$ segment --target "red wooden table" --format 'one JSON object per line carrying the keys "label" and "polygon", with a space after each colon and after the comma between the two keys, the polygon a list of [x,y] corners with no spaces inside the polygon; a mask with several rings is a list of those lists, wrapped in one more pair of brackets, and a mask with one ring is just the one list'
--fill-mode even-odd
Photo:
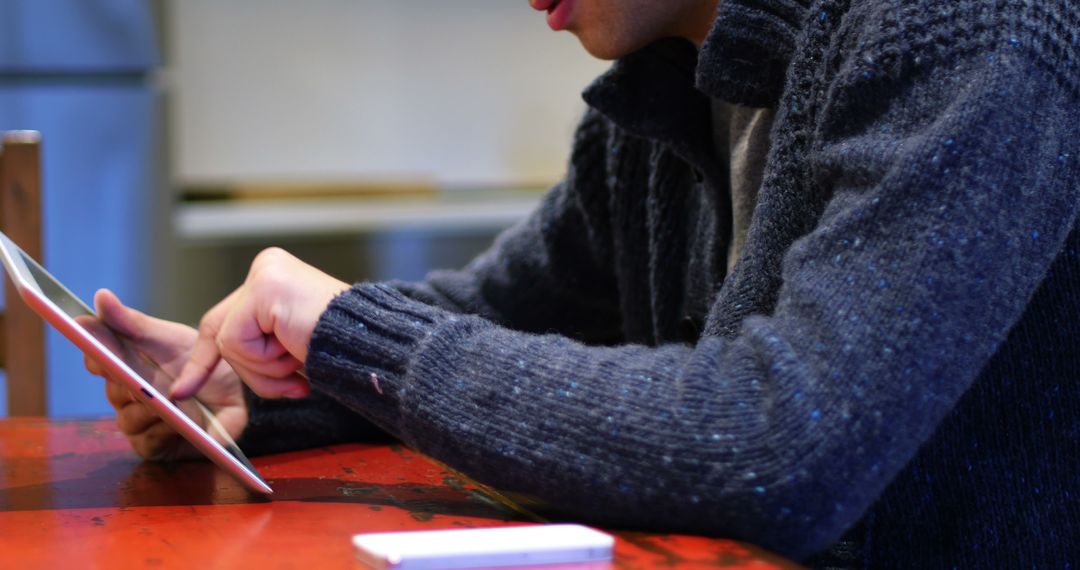
{"label": "red wooden table", "polygon": [[[111,420],[65,421],[38,419],[4,419],[0,421],[0,568],[363,568],[353,557],[350,536],[359,532],[489,526],[530,523],[531,517],[501,495],[475,485],[444,466],[399,446],[352,444],[256,458],[252,461],[276,491],[271,499],[251,494],[227,475],[204,460],[168,464],[143,462],[133,454]],[[615,562],[598,568],[788,568],[794,565],[762,551],[736,542],[698,537],[617,532]]]}

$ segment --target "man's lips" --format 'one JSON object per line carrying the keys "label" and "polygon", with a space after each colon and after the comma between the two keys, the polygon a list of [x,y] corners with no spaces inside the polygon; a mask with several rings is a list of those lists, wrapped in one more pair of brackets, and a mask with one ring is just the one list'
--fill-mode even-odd
{"label": "man's lips", "polygon": [[530,0],[530,4],[535,10],[540,11],[547,11],[552,9],[561,0]]}
{"label": "man's lips", "polygon": [[537,11],[547,11],[547,22],[552,29],[557,31],[567,29],[573,16],[574,6],[575,0],[529,0],[530,5]]}

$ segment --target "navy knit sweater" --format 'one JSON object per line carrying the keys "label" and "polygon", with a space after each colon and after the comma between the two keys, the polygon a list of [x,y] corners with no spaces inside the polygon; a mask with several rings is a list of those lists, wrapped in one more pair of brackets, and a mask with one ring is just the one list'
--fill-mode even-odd
{"label": "navy knit sweater", "polygon": [[[305,402],[254,402],[245,442],[268,449],[359,436],[367,424],[356,413],[421,450],[495,487],[531,493],[597,523],[736,537],[816,565],[842,563],[857,567],[1067,567],[1080,533],[1080,234],[1075,230],[1080,199],[1080,5],[1074,0],[725,0],[701,54],[682,40],[664,40],[619,62],[585,93],[590,110],[579,128],[567,175],[530,218],[502,235],[491,249],[461,271],[437,272],[420,284],[359,284],[333,301],[317,325],[306,367],[317,395]],[[730,275],[726,271],[731,215],[723,168],[712,151],[709,98],[778,109],[760,196],[742,255]]]}

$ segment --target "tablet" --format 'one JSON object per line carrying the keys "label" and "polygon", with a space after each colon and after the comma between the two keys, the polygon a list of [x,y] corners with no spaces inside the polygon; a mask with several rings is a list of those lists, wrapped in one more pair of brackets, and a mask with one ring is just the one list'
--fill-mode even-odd
{"label": "tablet", "polygon": [[124,382],[134,397],[154,411],[170,426],[207,457],[250,489],[260,493],[271,494],[272,490],[209,410],[193,398],[195,412],[202,418],[192,419],[173,402],[137,373],[134,368],[107,347],[75,320],[79,317],[96,317],[95,313],[83,302],[47,272],[4,234],[0,231],[0,258],[10,278],[24,301],[47,322],[57,329],[87,355],[95,359],[116,378]]}

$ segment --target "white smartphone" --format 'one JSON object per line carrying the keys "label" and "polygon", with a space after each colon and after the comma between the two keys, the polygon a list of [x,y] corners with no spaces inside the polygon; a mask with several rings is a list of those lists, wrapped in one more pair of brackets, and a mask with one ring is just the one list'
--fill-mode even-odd
{"label": "white smartphone", "polygon": [[535,525],[491,528],[356,534],[352,540],[359,560],[373,569],[426,570],[552,564],[595,564],[611,560],[614,538],[610,535],[581,525],[562,524],[558,525]]}
{"label": "white smartphone", "polygon": [[[76,321],[81,317],[95,317],[94,312],[0,231],[0,258],[22,299],[47,322],[58,330],[86,354],[94,358],[114,376],[124,382],[134,397],[154,411],[170,426],[207,457],[250,489],[259,493],[272,494],[272,490],[209,410],[195,399],[184,401],[193,403],[194,413],[199,414],[204,429],[122,359]],[[210,435],[207,430],[214,432],[218,439]]]}

